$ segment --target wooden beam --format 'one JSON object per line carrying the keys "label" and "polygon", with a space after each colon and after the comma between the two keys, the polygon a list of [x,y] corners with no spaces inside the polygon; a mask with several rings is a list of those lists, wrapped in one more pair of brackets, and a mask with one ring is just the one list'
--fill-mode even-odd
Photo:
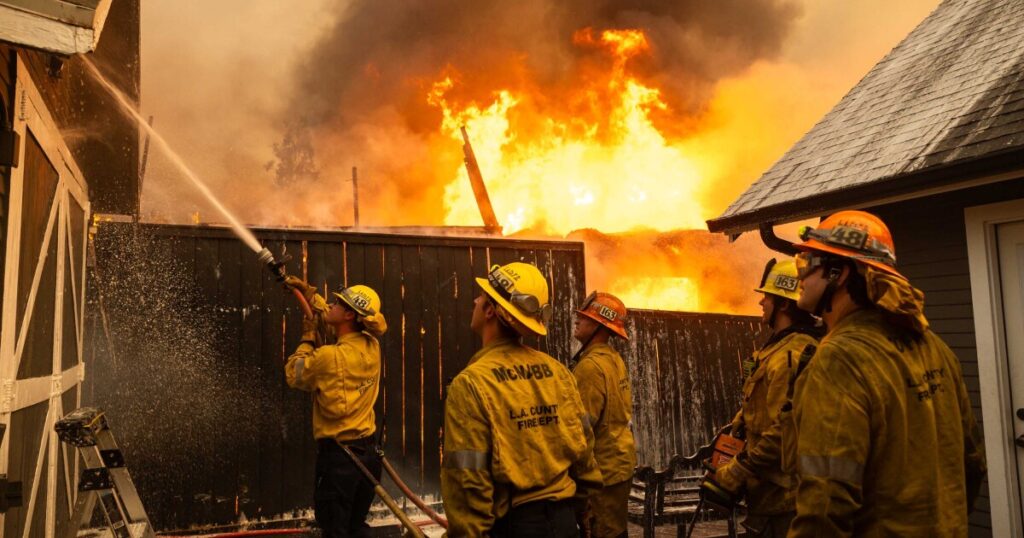
{"label": "wooden beam", "polygon": [[0,4],[0,19],[6,23],[0,31],[0,40],[65,55],[70,55],[90,52],[95,49],[107,17],[112,0],[75,0],[71,1],[51,0],[3,0]]}

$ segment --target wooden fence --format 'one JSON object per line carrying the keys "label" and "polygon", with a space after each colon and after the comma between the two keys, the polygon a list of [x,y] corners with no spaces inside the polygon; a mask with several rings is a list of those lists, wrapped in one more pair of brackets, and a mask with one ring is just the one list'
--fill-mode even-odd
{"label": "wooden fence", "polygon": [[[86,339],[87,376],[83,399],[106,408],[143,498],[159,529],[279,514],[311,507],[314,457],[308,396],[285,386],[281,362],[298,345],[300,313],[295,302],[237,239],[221,228],[102,223],[97,232]],[[462,368],[480,344],[469,328],[473,299],[479,292],[472,278],[484,275],[490,264],[522,260],[537,264],[550,278],[555,309],[549,337],[534,344],[564,362],[572,355],[572,313],[585,295],[582,243],[257,229],[256,236],[277,255],[284,248],[295,258],[288,269],[323,288],[364,282],[380,292],[390,328],[382,341],[386,375],[377,414],[386,416],[387,455],[416,492],[429,495],[438,493],[443,387]],[[738,400],[739,362],[751,351],[755,325],[750,317],[635,311],[630,322],[633,339],[622,348],[632,374],[636,407],[634,419],[641,463],[661,466],[672,454],[690,452],[733,413]]]}
{"label": "wooden fence", "polygon": [[[301,315],[297,305],[246,247],[223,228],[173,226],[102,223],[96,236],[95,306],[89,329],[92,347],[85,399],[107,408],[115,433],[123,440],[129,466],[159,528],[230,521],[243,512],[250,518],[311,506],[315,449],[312,440],[309,396],[285,386],[282,363],[298,344]],[[288,269],[324,289],[364,282],[379,292],[390,328],[382,340],[385,377],[377,412],[386,418],[386,454],[411,487],[424,494],[438,493],[443,386],[464,367],[480,344],[469,328],[473,298],[480,292],[473,279],[486,274],[489,266],[519,260],[537,264],[551,281],[554,320],[549,336],[534,345],[563,360],[571,354],[571,315],[584,294],[583,243],[258,229],[256,237],[276,254],[284,249],[295,258]]]}
{"label": "wooden fence", "polygon": [[709,441],[716,430],[733,418],[741,399],[741,362],[753,352],[761,330],[758,318],[746,316],[642,310],[631,310],[628,324],[631,338],[627,344],[617,344],[629,367],[634,405],[633,421],[639,464],[663,469],[674,454],[688,455]]}

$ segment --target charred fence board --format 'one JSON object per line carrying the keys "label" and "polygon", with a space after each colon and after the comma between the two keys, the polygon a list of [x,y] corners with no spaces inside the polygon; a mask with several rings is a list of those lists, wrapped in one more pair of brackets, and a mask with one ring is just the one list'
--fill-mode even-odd
{"label": "charred fence board", "polygon": [[753,352],[761,330],[757,317],[641,310],[631,310],[628,323],[631,339],[626,343],[616,343],[628,366],[633,388],[634,410],[633,421],[639,464],[663,469],[674,454],[689,455],[710,440],[715,430],[731,420],[740,403],[742,360]]}

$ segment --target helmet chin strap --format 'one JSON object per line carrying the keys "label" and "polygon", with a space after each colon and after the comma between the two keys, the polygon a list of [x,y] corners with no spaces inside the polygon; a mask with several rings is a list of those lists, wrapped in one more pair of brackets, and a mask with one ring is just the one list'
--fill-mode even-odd
{"label": "helmet chin strap", "polygon": [[496,316],[500,324],[507,327],[519,335],[519,331],[516,326],[513,316],[509,313],[501,306],[497,304],[493,304]]}

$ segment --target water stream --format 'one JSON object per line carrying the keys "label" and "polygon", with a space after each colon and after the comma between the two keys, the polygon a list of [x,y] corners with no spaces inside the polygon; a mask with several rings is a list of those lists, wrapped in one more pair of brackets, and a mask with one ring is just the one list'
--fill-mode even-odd
{"label": "water stream", "polygon": [[189,167],[182,158],[157,131],[153,129],[137,110],[128,98],[108,80],[104,77],[87,56],[80,56],[91,75],[115,98],[123,112],[136,122],[139,127],[145,130],[156,144],[201,194],[206,197],[216,210],[227,220],[235,234],[250,248],[255,252],[259,253],[263,248],[250,230],[241,224],[237,219],[217,198],[208,187]]}

